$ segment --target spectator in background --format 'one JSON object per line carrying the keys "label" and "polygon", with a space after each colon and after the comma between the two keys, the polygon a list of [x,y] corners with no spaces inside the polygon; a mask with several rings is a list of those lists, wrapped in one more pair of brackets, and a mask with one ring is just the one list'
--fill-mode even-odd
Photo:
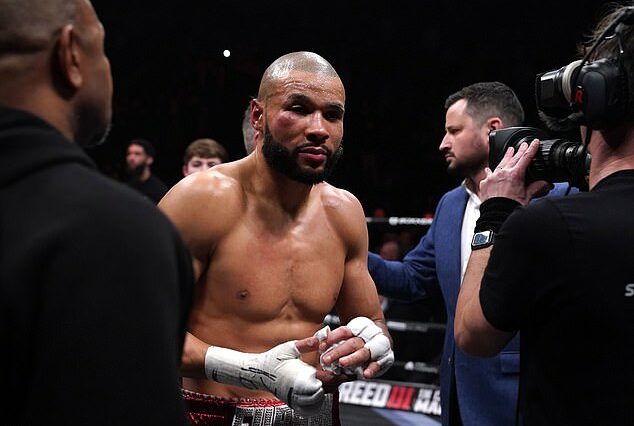
{"label": "spectator in background", "polygon": [[251,104],[249,103],[244,113],[242,124],[242,130],[243,138],[246,154],[247,155],[251,154],[254,150],[257,143],[257,133],[253,127],[250,120],[250,112]]}
{"label": "spectator in background", "polygon": [[151,142],[145,139],[133,139],[128,146],[126,156],[126,169],[129,177],[127,184],[138,191],[157,204],[167,191],[168,189],[164,182],[154,175],[151,171],[151,167],[154,162],[156,155],[155,149]]}
{"label": "spectator in background", "polygon": [[196,172],[206,170],[216,165],[227,162],[229,158],[227,151],[220,143],[212,139],[197,139],[188,145],[185,151],[182,170],[184,177]]}

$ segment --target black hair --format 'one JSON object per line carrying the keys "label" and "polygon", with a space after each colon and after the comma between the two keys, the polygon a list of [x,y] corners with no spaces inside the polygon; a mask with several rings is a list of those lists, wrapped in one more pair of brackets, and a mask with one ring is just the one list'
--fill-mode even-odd
{"label": "black hair", "polygon": [[128,146],[132,145],[136,145],[141,146],[149,157],[156,158],[156,151],[153,145],[149,140],[141,138],[138,138],[131,140]]}
{"label": "black hair", "polygon": [[465,87],[447,97],[445,104],[446,109],[461,99],[465,99],[467,103],[466,112],[475,120],[481,124],[489,118],[496,116],[500,117],[503,121],[505,127],[518,126],[522,125],[524,118],[524,111],[516,95],[511,88],[500,82],[480,82]]}

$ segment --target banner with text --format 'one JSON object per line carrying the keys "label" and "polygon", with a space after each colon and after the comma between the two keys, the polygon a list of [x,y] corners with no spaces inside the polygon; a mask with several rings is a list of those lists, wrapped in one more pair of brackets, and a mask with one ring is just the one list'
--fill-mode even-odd
{"label": "banner with text", "polygon": [[377,408],[383,408],[415,412],[433,416],[440,416],[441,412],[440,397],[440,390],[438,386],[420,383],[414,383],[358,380],[351,382],[343,383],[339,388],[339,401],[342,403]]}

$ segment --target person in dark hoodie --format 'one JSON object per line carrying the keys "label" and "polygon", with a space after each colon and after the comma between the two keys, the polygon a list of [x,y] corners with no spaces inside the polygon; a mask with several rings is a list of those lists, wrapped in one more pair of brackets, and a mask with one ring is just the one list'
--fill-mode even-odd
{"label": "person in dark hoodie", "polygon": [[109,63],[104,53],[104,30],[89,2],[85,0],[0,0],[0,339],[2,346],[0,381],[8,392],[0,402],[0,424],[184,424],[178,382],[181,351],[193,285],[189,256],[173,226],[151,203],[125,187],[99,174],[90,158],[80,148],[104,140],[111,118],[112,83]]}
{"label": "person in dark hoodie", "polygon": [[[112,84],[109,62],[103,51],[104,30],[89,0],[0,0],[0,340],[4,346],[0,356],[0,382],[9,391],[0,401],[0,424],[132,424],[177,425],[186,422],[179,384],[183,342],[193,289],[192,261],[175,228],[155,206],[137,192],[98,173],[92,160],[80,149],[103,141],[110,127]],[[188,372],[226,383],[248,385],[276,391],[287,403],[307,413],[319,409],[324,398],[321,382],[315,378],[315,369],[298,359],[300,353],[317,349],[319,341],[314,336],[297,342],[289,340],[262,354],[245,354],[217,347],[199,371]]]}

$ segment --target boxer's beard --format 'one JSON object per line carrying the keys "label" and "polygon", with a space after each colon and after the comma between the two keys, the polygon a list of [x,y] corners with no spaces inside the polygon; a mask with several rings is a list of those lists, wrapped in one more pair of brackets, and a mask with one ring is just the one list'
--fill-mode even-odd
{"label": "boxer's beard", "polygon": [[274,139],[267,126],[265,126],[264,141],[263,139],[262,151],[267,164],[274,170],[293,180],[297,181],[304,184],[311,185],[324,181],[330,177],[339,159],[343,153],[343,145],[341,141],[334,153],[328,152],[326,163],[323,170],[319,171],[308,169],[303,169],[299,166],[298,159],[298,149],[305,147],[307,145],[301,146],[293,151],[291,151]]}

